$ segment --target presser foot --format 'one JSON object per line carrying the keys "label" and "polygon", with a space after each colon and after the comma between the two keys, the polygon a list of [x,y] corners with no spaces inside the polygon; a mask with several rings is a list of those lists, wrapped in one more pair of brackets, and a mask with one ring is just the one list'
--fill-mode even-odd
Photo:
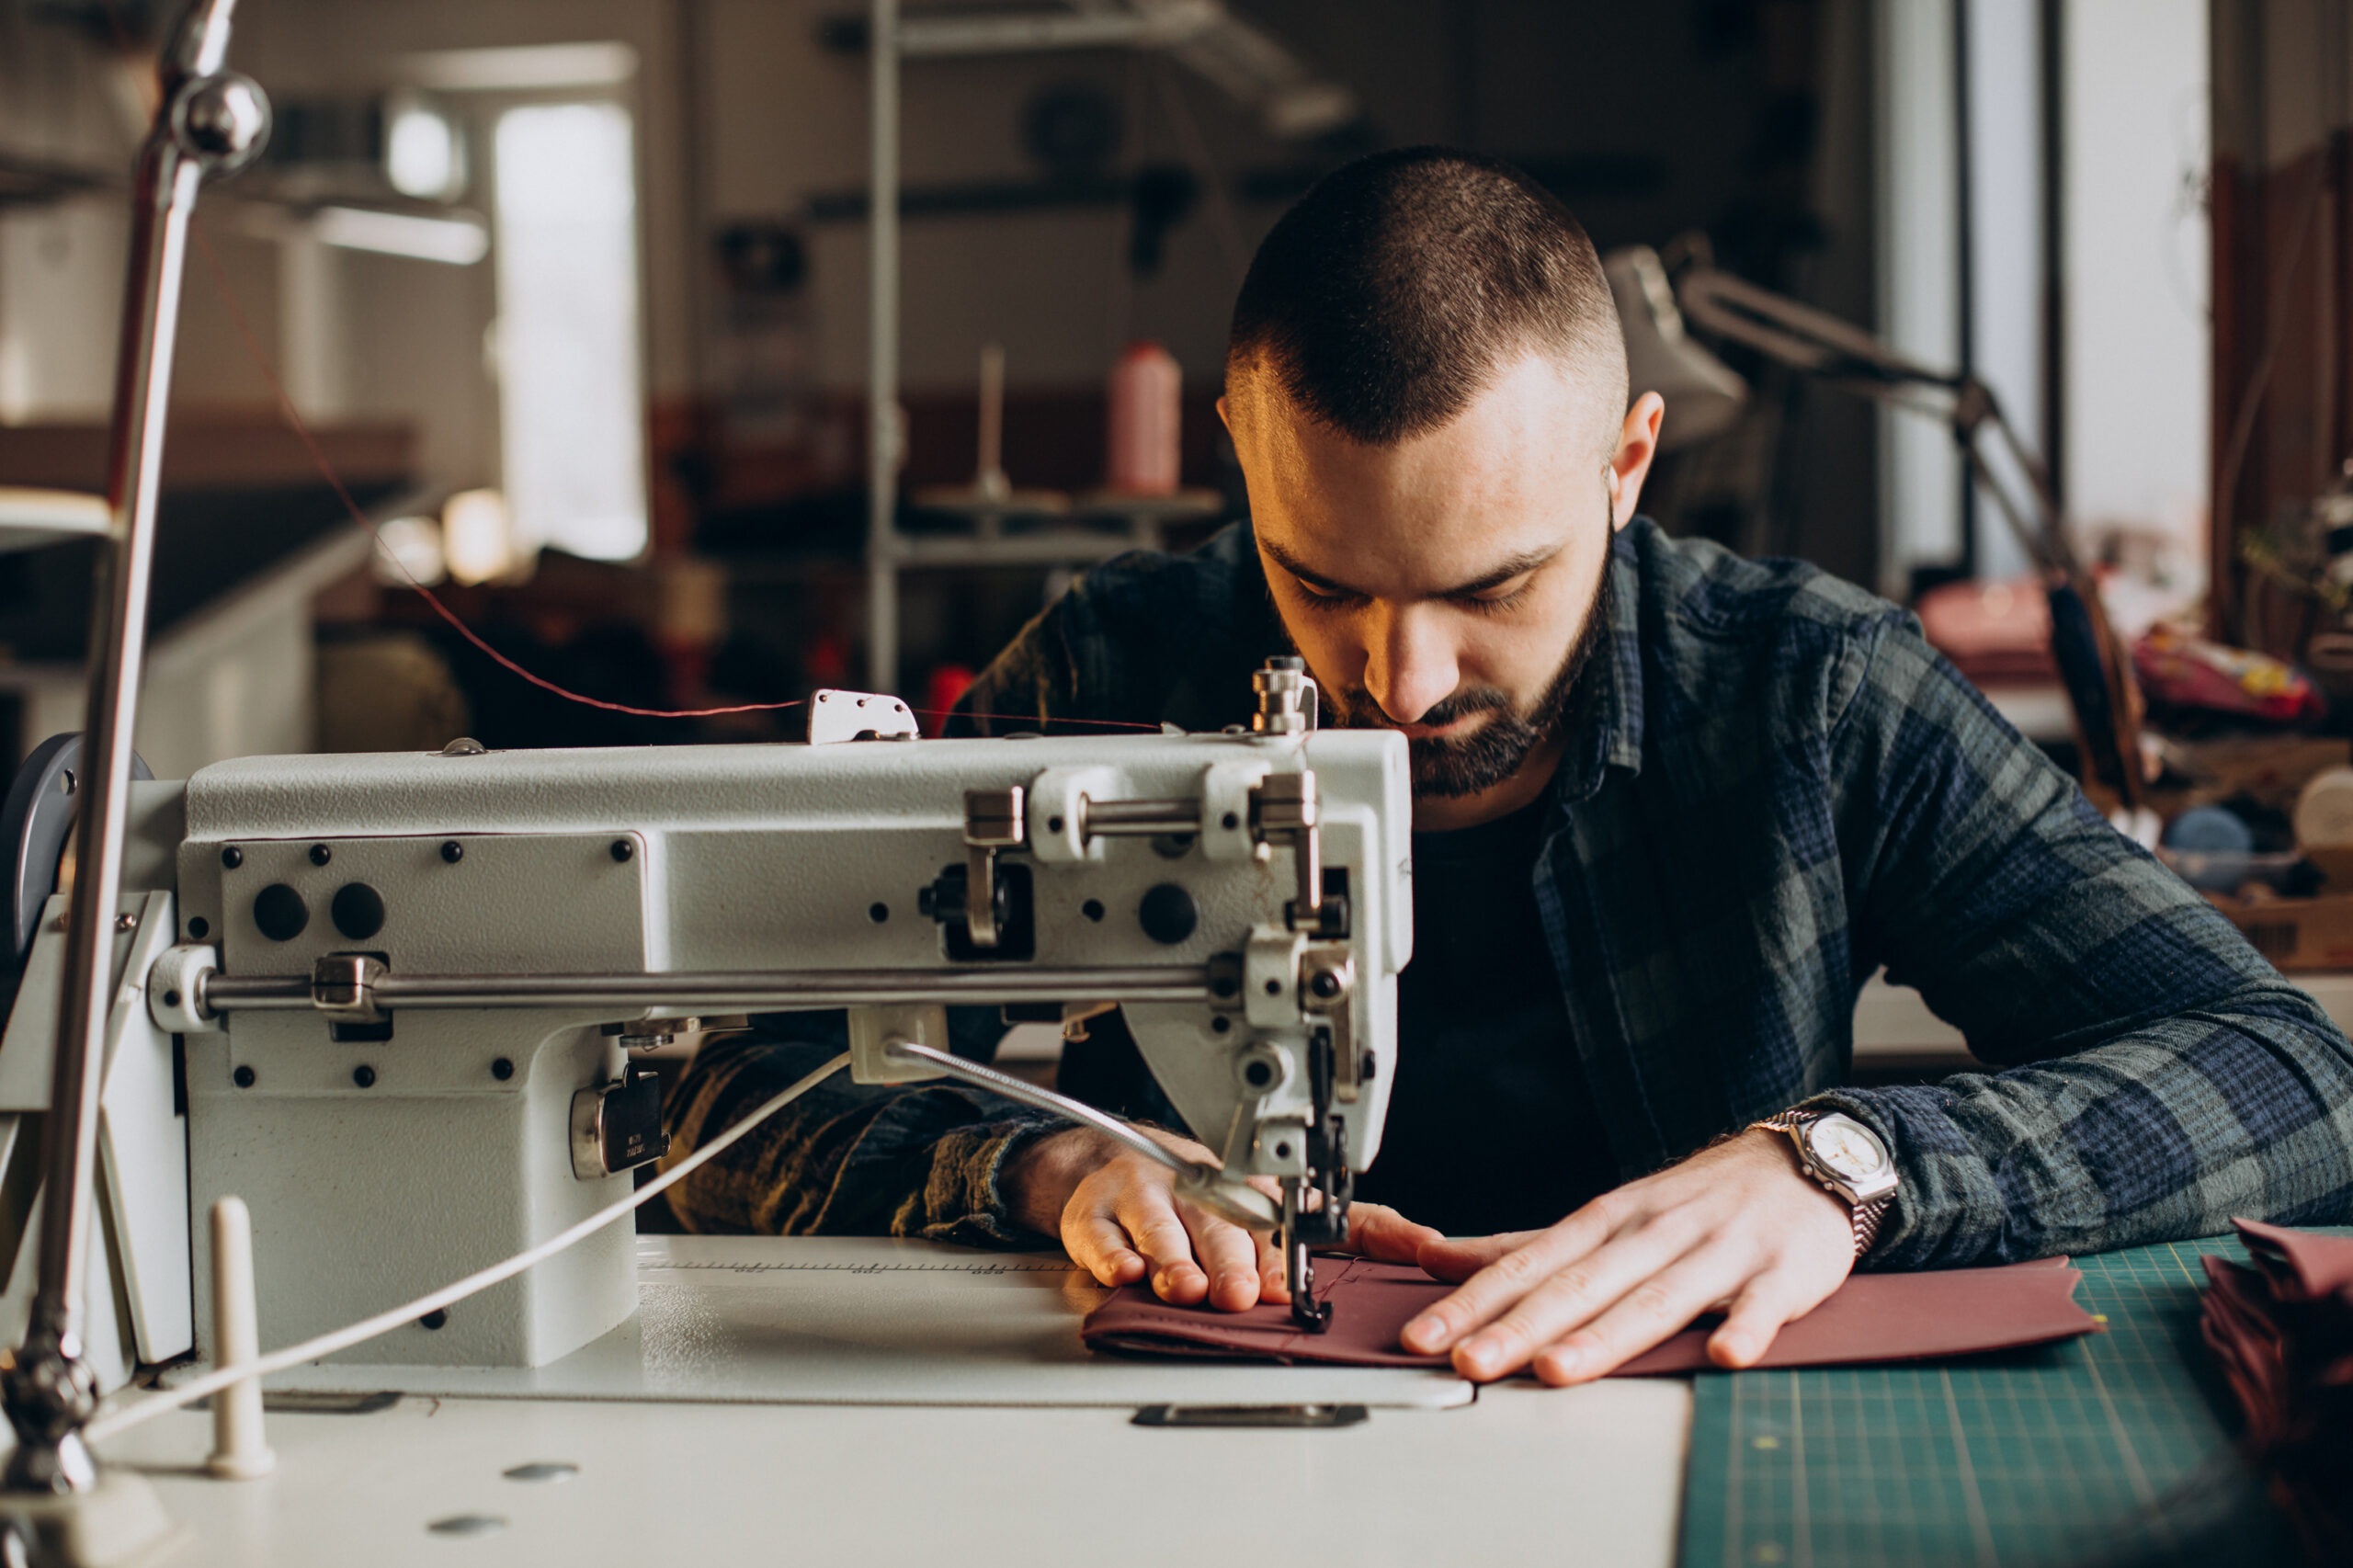
{"label": "presser foot", "polygon": [[1296,1184],[1285,1183],[1282,1235],[1286,1281],[1289,1288],[1291,1322],[1302,1332],[1320,1335],[1329,1330],[1333,1316],[1331,1302],[1316,1299],[1313,1288],[1313,1264]]}

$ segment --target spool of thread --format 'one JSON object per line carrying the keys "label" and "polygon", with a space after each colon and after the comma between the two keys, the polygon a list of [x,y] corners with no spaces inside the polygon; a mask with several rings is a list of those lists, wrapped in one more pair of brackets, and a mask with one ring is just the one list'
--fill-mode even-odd
{"label": "spool of thread", "polygon": [[2298,798],[2292,819],[2299,846],[2304,849],[2353,847],[2353,767],[2338,767],[2323,770],[2307,781]]}
{"label": "spool of thread", "polygon": [[2222,807],[2204,804],[2183,812],[2167,824],[2161,841],[2166,847],[2179,851],[2207,854],[2248,854],[2255,848],[2254,834],[2243,819]]}
{"label": "spool of thread", "polygon": [[1174,358],[1157,342],[1143,340],[1130,344],[1114,365],[1108,387],[1107,487],[1112,491],[1139,495],[1164,496],[1175,494],[1179,483],[1181,370]]}

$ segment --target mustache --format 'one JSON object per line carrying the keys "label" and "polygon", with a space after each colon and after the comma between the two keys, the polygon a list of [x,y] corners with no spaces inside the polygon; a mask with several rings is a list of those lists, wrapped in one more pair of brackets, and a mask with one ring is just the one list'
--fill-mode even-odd
{"label": "mustache", "polygon": [[[1507,694],[1493,687],[1478,687],[1457,692],[1427,709],[1413,723],[1439,729],[1471,714],[1487,711],[1513,712],[1517,707]],[[1334,702],[1342,728],[1398,729],[1405,722],[1391,718],[1364,687],[1357,686],[1336,693]]]}

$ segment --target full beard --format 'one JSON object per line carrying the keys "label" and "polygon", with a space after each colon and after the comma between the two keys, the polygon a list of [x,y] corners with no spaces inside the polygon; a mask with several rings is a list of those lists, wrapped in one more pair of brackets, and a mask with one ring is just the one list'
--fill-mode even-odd
{"label": "full beard", "polygon": [[[1410,778],[1415,794],[1419,798],[1457,799],[1479,794],[1509,779],[1536,750],[1558,737],[1566,723],[1578,685],[1594,653],[1606,638],[1611,618],[1608,597],[1608,567],[1607,560],[1579,631],[1558,669],[1538,699],[1523,710],[1500,688],[1481,686],[1456,692],[1427,710],[1415,722],[1438,728],[1481,711],[1493,715],[1466,736],[1408,737]],[[1365,687],[1359,686],[1329,695],[1337,723],[1344,728],[1394,729],[1401,727],[1385,713]]]}

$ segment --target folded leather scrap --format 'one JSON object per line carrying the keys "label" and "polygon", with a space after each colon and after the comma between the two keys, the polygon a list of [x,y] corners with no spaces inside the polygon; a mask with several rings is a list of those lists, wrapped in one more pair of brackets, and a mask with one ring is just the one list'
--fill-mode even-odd
{"label": "folded leather scrap", "polygon": [[2315,1234],[2239,1219],[2234,1222],[2254,1262],[2252,1267],[2211,1255],[2202,1259],[2211,1285],[2205,1295],[2201,1330],[2246,1418],[2242,1441],[2269,1476],[2271,1493],[2298,1528],[2315,1561],[2353,1562],[2353,1237]]}
{"label": "folded leather scrap", "polygon": [[[2080,1273],[2061,1257],[2003,1267],[1922,1273],[1855,1275],[1813,1312],[1782,1328],[1759,1367],[1812,1367],[1953,1357],[2046,1343],[2097,1331],[2100,1324],[2072,1300]],[[1081,1335],[1090,1349],[1128,1355],[1400,1368],[1442,1368],[1448,1358],[1410,1353],[1399,1342],[1404,1324],[1455,1289],[1412,1266],[1336,1256],[1318,1262],[1314,1294],[1334,1306],[1333,1327],[1322,1335],[1299,1333],[1285,1307],[1262,1305],[1238,1313],[1166,1304],[1142,1286],[1123,1287],[1085,1318]],[[1711,1314],[1619,1369],[1615,1376],[1661,1375],[1709,1369],[1704,1341],[1721,1319]]]}

